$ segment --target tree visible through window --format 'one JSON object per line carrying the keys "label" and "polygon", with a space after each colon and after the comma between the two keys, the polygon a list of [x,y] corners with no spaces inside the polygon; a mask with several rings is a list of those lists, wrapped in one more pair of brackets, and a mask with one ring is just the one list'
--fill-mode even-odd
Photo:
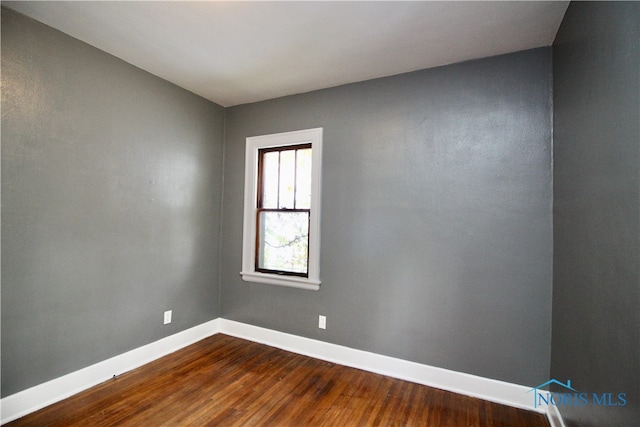
{"label": "tree visible through window", "polygon": [[258,177],[255,270],[261,272],[308,277],[309,253],[309,238],[311,207],[312,153],[311,143],[281,147],[260,149],[258,157]]}

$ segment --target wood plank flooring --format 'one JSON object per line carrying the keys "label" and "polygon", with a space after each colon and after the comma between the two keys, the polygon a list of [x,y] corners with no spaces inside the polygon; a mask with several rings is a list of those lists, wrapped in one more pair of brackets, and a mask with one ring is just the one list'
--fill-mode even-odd
{"label": "wood plank flooring", "polygon": [[463,426],[550,426],[543,415],[342,366],[224,335],[218,334],[155,361],[6,425],[9,426],[284,426]]}

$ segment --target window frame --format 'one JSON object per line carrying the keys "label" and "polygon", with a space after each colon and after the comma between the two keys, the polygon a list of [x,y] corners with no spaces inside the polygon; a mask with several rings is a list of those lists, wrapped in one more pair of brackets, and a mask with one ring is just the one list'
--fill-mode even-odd
{"label": "window frame", "polygon": [[[319,272],[320,250],[320,228],[321,176],[322,142],[323,128],[310,129],[250,137],[246,138],[243,239],[243,251],[241,276],[244,281],[312,290],[318,291],[321,283]],[[260,190],[258,169],[260,150],[274,148],[296,146],[311,143],[312,155],[311,198],[310,207],[308,255],[308,272],[307,277],[295,275],[267,273],[258,271],[256,267],[257,239],[258,192]]]}
{"label": "window frame", "polygon": [[[311,207],[307,208],[299,208],[295,205],[297,201],[295,196],[297,188],[296,176],[294,176],[294,195],[292,208],[279,207],[273,208],[268,208],[264,206],[265,177],[264,170],[265,155],[269,153],[279,153],[279,169],[281,164],[281,157],[283,152],[290,151],[295,151],[295,161],[297,161],[297,151],[303,149],[312,149],[312,162],[313,160],[313,149],[311,143],[303,143],[305,144],[279,146],[278,147],[258,148],[257,190],[256,231],[255,258],[255,271],[263,273],[275,274],[289,276],[293,276],[308,277],[309,257],[308,253],[310,237],[310,231],[309,227],[310,221]],[[303,212],[307,213],[307,265],[307,272],[303,273],[265,268],[261,268],[259,260],[261,238],[260,233],[260,214],[264,212],[285,212],[290,213],[299,212]],[[278,184],[278,198],[278,202],[280,198],[280,187]]]}

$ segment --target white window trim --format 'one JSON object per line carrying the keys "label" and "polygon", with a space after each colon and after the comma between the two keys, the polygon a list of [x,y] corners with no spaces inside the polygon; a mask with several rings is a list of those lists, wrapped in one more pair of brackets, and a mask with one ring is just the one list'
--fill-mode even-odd
{"label": "white window trim", "polygon": [[[321,281],[319,275],[320,247],[320,221],[322,138],[323,128],[305,130],[251,137],[246,138],[245,167],[243,245],[242,270],[240,274],[245,281],[319,291]],[[308,267],[308,277],[291,276],[263,273],[255,270],[255,246],[257,203],[258,150],[265,148],[303,144],[312,143],[312,168],[309,240]]]}

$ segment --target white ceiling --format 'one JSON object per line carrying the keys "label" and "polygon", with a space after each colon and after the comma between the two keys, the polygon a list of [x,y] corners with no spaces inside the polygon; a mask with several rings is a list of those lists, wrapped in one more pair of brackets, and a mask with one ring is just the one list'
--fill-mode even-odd
{"label": "white ceiling", "polygon": [[171,1],[167,2],[145,1],[72,1],[24,2],[2,1],[3,5],[27,15],[223,106],[230,106],[473,59],[551,45],[568,5],[569,1],[455,2],[416,1],[412,2],[315,2]]}

